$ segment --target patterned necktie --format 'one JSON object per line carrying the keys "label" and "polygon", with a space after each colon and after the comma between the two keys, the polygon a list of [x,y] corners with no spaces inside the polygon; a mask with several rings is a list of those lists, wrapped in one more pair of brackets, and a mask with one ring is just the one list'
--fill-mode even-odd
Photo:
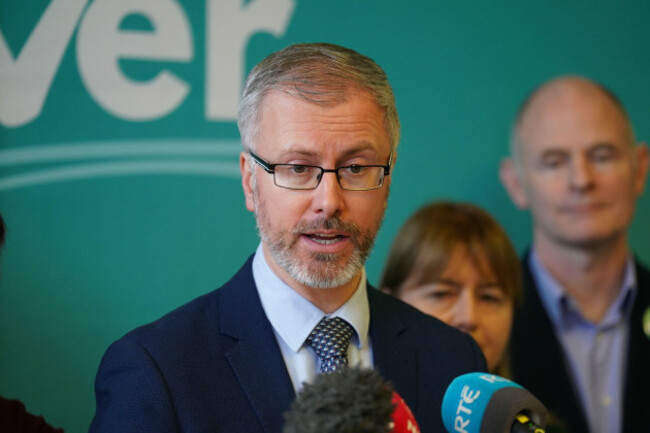
{"label": "patterned necktie", "polygon": [[314,350],[321,360],[320,373],[331,373],[348,365],[347,352],[351,337],[355,332],[351,325],[344,320],[338,317],[332,318],[323,318],[318,324],[307,338],[307,342]]}

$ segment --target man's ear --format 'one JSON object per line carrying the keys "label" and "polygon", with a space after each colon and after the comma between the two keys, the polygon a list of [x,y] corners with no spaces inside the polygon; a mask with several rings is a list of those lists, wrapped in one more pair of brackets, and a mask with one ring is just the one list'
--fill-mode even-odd
{"label": "man's ear", "polygon": [[641,196],[644,191],[650,162],[650,157],[648,153],[648,146],[644,143],[640,143],[635,150],[636,152],[637,166],[635,184],[635,188],[637,196]]}
{"label": "man's ear", "polygon": [[525,189],[522,184],[517,168],[513,159],[511,158],[506,158],[501,162],[499,170],[499,177],[502,183],[514,204],[520,209],[527,209],[529,206],[529,201]]}
{"label": "man's ear", "polygon": [[246,152],[240,152],[240,170],[242,178],[242,187],[244,192],[245,198],[246,208],[250,211],[254,213],[255,209],[253,197],[253,181],[252,169],[248,160],[249,154]]}

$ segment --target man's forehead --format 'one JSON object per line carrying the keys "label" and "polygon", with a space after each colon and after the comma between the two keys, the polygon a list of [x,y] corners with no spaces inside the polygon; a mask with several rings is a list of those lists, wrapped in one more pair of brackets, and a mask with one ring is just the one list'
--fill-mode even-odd
{"label": "man's forehead", "polygon": [[518,130],[518,143],[523,146],[523,150],[530,149],[541,152],[546,146],[569,147],[587,147],[605,142],[616,144],[622,144],[629,141],[627,119],[618,106],[599,88],[593,84],[582,82],[569,81],[552,84],[548,88],[540,90],[522,114]]}
{"label": "man's forehead", "polygon": [[[385,123],[385,112],[368,92],[350,89],[345,99],[336,104],[322,104],[313,102],[291,93],[286,93],[280,90],[273,90],[266,95],[262,106],[259,133],[261,137],[267,136],[272,131],[276,138],[273,147],[280,152],[308,155],[316,155],[327,151],[327,147],[334,146],[340,148],[341,157],[361,153],[383,153],[383,144],[390,150],[390,141]],[[261,143],[268,141],[263,139]]]}

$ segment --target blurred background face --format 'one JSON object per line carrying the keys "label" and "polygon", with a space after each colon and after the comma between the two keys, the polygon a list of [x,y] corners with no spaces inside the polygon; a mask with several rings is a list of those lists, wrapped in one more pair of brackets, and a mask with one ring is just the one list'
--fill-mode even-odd
{"label": "blurred background face", "polygon": [[[448,264],[439,277],[424,283],[417,283],[406,281],[397,294],[399,298],[423,312],[431,315],[450,325],[470,334],[476,341],[485,355],[489,371],[493,371],[503,356],[509,338],[513,312],[513,302],[499,285],[483,253],[478,264],[471,258],[464,245],[456,245],[452,252]],[[423,275],[416,271],[416,275]]]}
{"label": "blurred background face", "polygon": [[593,85],[577,80],[565,80],[552,85],[533,102],[522,120],[519,133],[521,145],[520,171],[522,185],[526,196],[524,207],[530,207],[534,219],[536,241],[545,240],[566,245],[595,245],[624,235],[632,219],[637,198],[643,190],[645,175],[642,163],[640,171],[635,164],[636,153],[632,146],[628,123],[615,104]]}

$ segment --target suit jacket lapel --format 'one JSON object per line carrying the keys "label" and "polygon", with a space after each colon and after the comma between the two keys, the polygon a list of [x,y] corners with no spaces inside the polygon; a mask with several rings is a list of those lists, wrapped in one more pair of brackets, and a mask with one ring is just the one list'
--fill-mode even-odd
{"label": "suit jacket lapel", "polygon": [[380,372],[382,376],[393,384],[398,394],[406,401],[410,408],[417,408],[417,393],[418,371],[412,366],[417,366],[417,354],[402,342],[401,336],[406,330],[405,324],[395,315],[393,310],[386,306],[373,288],[368,285],[368,295],[370,307],[370,332],[375,368]]}
{"label": "suit jacket lapel", "polygon": [[220,309],[221,325],[221,332],[238,340],[226,355],[227,359],[262,426],[267,433],[280,432],[284,423],[283,413],[288,410],[295,396],[295,392],[272,328],[263,310],[252,275],[251,258],[242,269],[227,285],[220,289],[221,295]]}
{"label": "suit jacket lapel", "polygon": [[541,400],[554,415],[562,419],[573,433],[587,432],[586,421],[570,376],[567,369],[561,346],[555,334],[553,326],[545,311],[537,292],[536,284],[528,265],[528,254],[524,259],[524,299],[522,305],[516,310],[510,345],[511,367],[514,380],[529,390]]}
{"label": "suit jacket lapel", "polygon": [[650,381],[650,337],[646,336],[643,330],[643,315],[650,306],[650,272],[637,263],[636,269],[637,291],[631,316],[630,325],[623,409],[624,426],[622,430],[626,433],[633,433],[641,430],[647,425],[647,411],[650,406],[650,396],[647,391]]}

